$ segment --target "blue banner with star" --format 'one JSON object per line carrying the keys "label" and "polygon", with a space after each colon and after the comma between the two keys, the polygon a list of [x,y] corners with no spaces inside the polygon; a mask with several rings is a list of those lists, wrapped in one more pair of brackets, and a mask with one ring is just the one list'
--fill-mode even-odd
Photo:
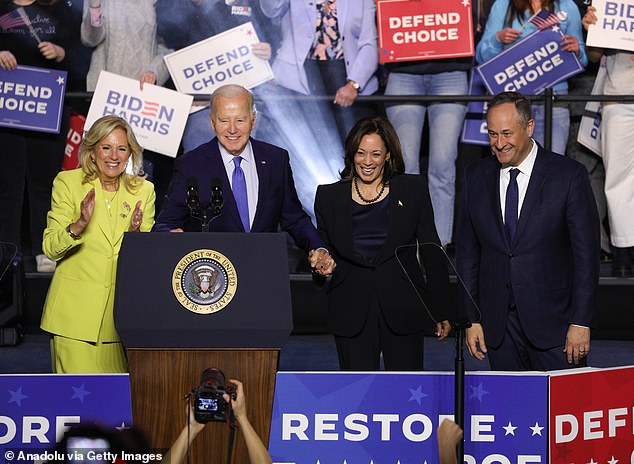
{"label": "blue banner with star", "polygon": [[[277,377],[269,446],[269,451],[274,463],[319,464],[365,464],[438,462],[436,429],[445,418],[453,418],[454,399],[454,375],[447,373],[278,373]],[[526,375],[478,373],[467,375],[465,383],[465,453],[467,462],[547,462],[548,430],[548,375]]]}
{"label": "blue banner with star", "polygon": [[6,462],[6,454],[16,449],[27,449],[48,450],[53,448],[69,427],[77,425],[96,423],[113,430],[132,427],[132,421],[129,374],[89,375],[76,375],[30,374],[28,375],[0,375],[0,456],[4,456]]}
{"label": "blue banner with star", "polygon": [[557,83],[585,70],[574,52],[562,51],[560,43],[564,35],[558,25],[550,28],[535,31],[507,48],[500,53],[476,68],[491,96],[506,91],[514,91],[527,95],[537,95],[543,93],[545,89],[551,87]]}
{"label": "blue banner with star", "polygon": [[59,133],[67,78],[67,73],[64,71],[26,66],[18,66],[15,70],[7,71],[0,69],[0,126],[42,132]]}

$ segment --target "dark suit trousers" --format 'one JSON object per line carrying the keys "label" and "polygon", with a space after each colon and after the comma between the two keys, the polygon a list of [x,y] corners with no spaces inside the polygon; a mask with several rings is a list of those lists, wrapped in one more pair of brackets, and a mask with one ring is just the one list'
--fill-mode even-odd
{"label": "dark suit trousers", "polygon": [[494,348],[488,346],[488,355],[492,370],[517,371],[535,370],[542,371],[557,370],[587,366],[587,359],[583,358],[579,364],[568,364],[567,359],[567,354],[563,352],[564,344],[545,350],[539,349],[532,345],[524,333],[518,313],[514,305],[510,305],[506,326],[506,331],[501,346]]}
{"label": "dark suit trousers", "polygon": [[380,356],[382,352],[385,371],[418,371],[423,370],[423,360],[424,336],[423,332],[412,334],[402,335],[394,333],[388,326],[382,314],[376,292],[372,296],[367,318],[360,333],[352,337],[335,336],[335,340],[339,359],[339,366],[342,371],[380,371]]}
{"label": "dark suit trousers", "polygon": [[51,192],[53,180],[62,167],[70,111],[64,110],[60,134],[53,134],[4,128],[0,129],[0,158],[3,164],[0,172],[0,241],[10,242],[21,248],[22,236],[27,237],[21,230],[24,202],[26,198],[28,206],[28,222],[30,229],[29,237],[33,256],[42,254],[42,235],[46,226],[47,214],[51,206]]}

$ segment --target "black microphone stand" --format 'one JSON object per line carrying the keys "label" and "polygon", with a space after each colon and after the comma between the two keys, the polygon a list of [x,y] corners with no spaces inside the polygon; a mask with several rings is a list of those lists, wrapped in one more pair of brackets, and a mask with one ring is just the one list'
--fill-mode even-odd
{"label": "black microphone stand", "polygon": [[202,232],[209,232],[209,223],[222,214],[222,197],[219,201],[214,199],[207,207],[202,207],[198,201],[194,201],[191,205],[188,201],[188,208],[189,208],[191,217],[201,220],[201,228]]}
{"label": "black microphone stand", "polygon": [[[463,431],[465,430],[464,424],[465,404],[464,396],[465,378],[465,364],[464,353],[465,331],[471,326],[471,322],[456,322],[454,326],[455,336],[455,345],[454,380],[454,418],[456,423],[460,426]],[[457,442],[456,449],[457,462],[460,463],[464,462],[464,439]]]}

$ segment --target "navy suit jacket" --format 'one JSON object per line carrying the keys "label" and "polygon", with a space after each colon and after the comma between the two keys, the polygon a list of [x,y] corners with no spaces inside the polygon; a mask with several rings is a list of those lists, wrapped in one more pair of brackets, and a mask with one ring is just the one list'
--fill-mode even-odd
{"label": "navy suit jacket", "polygon": [[[366,320],[372,294],[376,292],[385,318],[390,328],[398,334],[409,334],[418,332],[430,325],[431,319],[426,311],[425,305],[431,309],[436,320],[440,321],[448,318],[446,305],[441,303],[442,298],[447,296],[448,275],[434,223],[433,211],[425,177],[410,175],[396,175],[390,182],[388,214],[387,238],[372,263],[355,253],[353,242],[351,183],[344,181],[318,187],[315,202],[315,210],[318,228],[337,264],[328,288],[328,326],[331,334],[345,336],[354,336],[361,330]],[[438,247],[426,246],[420,251],[427,270],[427,280],[423,274],[417,255],[416,243],[434,243]],[[404,270],[396,259],[396,254],[402,263]]]}
{"label": "navy suit jacket", "polygon": [[541,349],[553,348],[564,344],[569,323],[590,327],[597,304],[600,246],[598,214],[585,167],[573,160],[539,148],[520,214],[515,236],[509,244],[504,229],[500,204],[499,181],[500,165],[494,156],[474,163],[466,169],[458,218],[456,246],[458,271],[479,308],[478,312],[465,298],[464,307],[470,320],[482,323],[487,345],[494,348],[500,345],[504,336],[511,291],[525,334],[533,345]]}
{"label": "navy suit jacket", "polygon": [[[197,180],[200,201],[203,207],[208,206],[211,196],[211,178],[221,179],[224,203],[221,215],[212,221],[209,228],[210,232],[245,232],[243,227],[220,152],[217,137],[210,141],[176,159],[173,174],[163,208],[157,218],[154,230],[162,232],[181,227],[185,232],[201,230],[201,222],[197,219],[191,218],[186,204],[188,183],[190,177]],[[259,187],[257,209],[250,232],[278,232],[279,228],[289,233],[297,245],[306,250],[323,247],[323,242],[309,217],[303,209],[296,193],[287,151],[273,145],[251,139],[258,177]]]}

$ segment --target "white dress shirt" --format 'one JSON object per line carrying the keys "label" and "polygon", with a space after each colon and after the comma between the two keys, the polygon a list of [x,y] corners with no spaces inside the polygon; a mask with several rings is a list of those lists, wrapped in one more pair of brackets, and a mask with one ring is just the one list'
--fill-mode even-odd
{"label": "white dress shirt", "polygon": [[533,139],[532,142],[532,147],[527,157],[517,166],[510,166],[500,169],[499,188],[501,211],[504,224],[505,222],[505,212],[506,192],[510,179],[510,170],[514,168],[519,169],[520,173],[517,175],[518,193],[518,206],[517,210],[519,219],[520,213],[527,190],[531,174],[535,163],[537,152],[537,145]]}

